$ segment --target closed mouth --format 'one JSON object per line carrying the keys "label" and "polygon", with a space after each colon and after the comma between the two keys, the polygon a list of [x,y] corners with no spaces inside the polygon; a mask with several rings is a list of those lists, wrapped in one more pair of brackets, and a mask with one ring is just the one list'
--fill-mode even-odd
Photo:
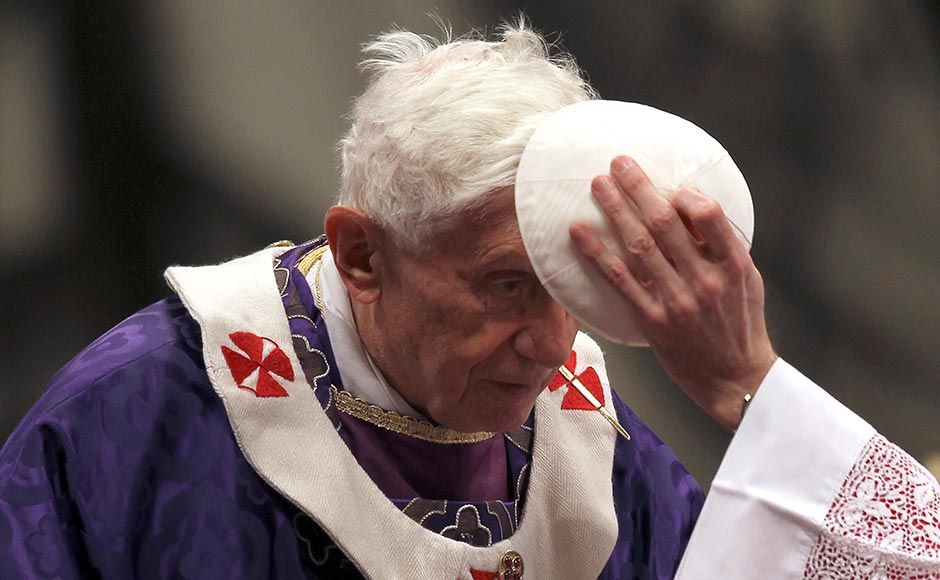
{"label": "closed mouth", "polygon": [[527,383],[510,381],[492,380],[491,382],[502,388],[513,390],[519,390],[530,391],[535,389],[532,383]]}

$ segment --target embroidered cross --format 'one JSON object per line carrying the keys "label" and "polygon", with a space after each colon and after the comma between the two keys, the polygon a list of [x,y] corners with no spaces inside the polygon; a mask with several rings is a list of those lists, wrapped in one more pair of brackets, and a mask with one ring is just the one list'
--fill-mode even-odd
{"label": "embroidered cross", "polygon": [[[235,382],[239,388],[250,390],[258,397],[288,397],[288,393],[272,375],[293,381],[294,373],[290,360],[281,348],[271,339],[246,332],[234,332],[228,336],[244,355],[226,346],[221,346],[221,350]],[[248,381],[252,376],[255,381]]]}
{"label": "embroidered cross", "polygon": [[572,378],[567,378],[563,375],[561,370],[555,375],[549,385],[549,390],[553,392],[562,387],[568,387],[561,405],[561,409],[572,410],[596,410],[595,406],[577,389],[572,387],[572,381],[577,378],[598,401],[600,405],[604,405],[605,399],[602,385],[596,372],[593,367],[587,367],[580,375],[575,375],[576,370],[577,356],[575,351],[571,351],[570,357],[563,367],[570,372]]}
{"label": "embroidered cross", "polygon": [[603,387],[594,368],[589,366],[579,375],[575,375],[577,356],[575,351],[571,351],[569,359],[559,370],[549,385],[549,390],[553,392],[566,385],[567,389],[561,405],[561,410],[596,410],[627,440],[631,439],[630,435],[613,414],[606,409]]}

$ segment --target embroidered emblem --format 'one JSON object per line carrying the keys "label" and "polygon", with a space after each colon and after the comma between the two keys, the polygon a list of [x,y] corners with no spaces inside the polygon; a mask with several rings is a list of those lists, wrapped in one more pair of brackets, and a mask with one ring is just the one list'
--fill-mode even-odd
{"label": "embroidered emblem", "polygon": [[234,332],[228,336],[244,355],[226,346],[221,346],[223,356],[238,387],[254,392],[257,397],[287,397],[288,393],[272,375],[278,376],[289,381],[294,381],[294,372],[289,359],[282,349],[271,339],[246,332]]}
{"label": "embroidered emblem", "polygon": [[484,547],[492,545],[492,537],[489,529],[481,525],[479,513],[473,505],[465,505],[459,509],[456,515],[456,524],[448,526],[442,529],[440,533],[444,537],[478,547]]}
{"label": "embroidered emblem", "polygon": [[[500,539],[505,539],[515,532],[515,528],[510,511],[502,501],[496,500],[486,501],[486,511],[496,519],[500,529]],[[518,503],[518,500],[513,503]]]}
{"label": "embroidered emblem", "polygon": [[445,515],[447,511],[447,500],[435,500],[419,498],[413,498],[402,510],[402,512],[420,525],[424,526],[425,520],[434,515]]}
{"label": "embroidered emblem", "polygon": [[499,575],[494,572],[484,571],[471,568],[470,571],[473,580],[499,580]]}
{"label": "embroidered emblem", "polygon": [[318,380],[328,376],[329,372],[329,366],[325,354],[321,351],[313,347],[305,336],[301,334],[292,334],[292,343],[295,353],[300,361],[306,380],[315,393],[318,387]]}
{"label": "embroidered emblem", "polygon": [[[549,390],[553,392],[564,386],[567,390],[560,408],[567,410],[595,410],[595,406],[576,389],[571,388],[571,380],[567,379],[559,372],[553,378],[549,385]],[[601,404],[605,405],[605,400],[603,388],[599,378],[593,367],[587,367],[581,374],[575,376]],[[571,351],[571,356],[564,366],[574,375],[576,367],[577,357],[575,351]]]}
{"label": "embroidered emblem", "polygon": [[302,512],[298,512],[293,518],[293,524],[294,532],[303,545],[302,551],[321,577],[332,578],[339,580],[349,580],[362,578],[352,563],[325,532],[308,516]]}
{"label": "embroidered emblem", "polygon": [[278,256],[274,261],[274,271],[273,269],[276,284],[278,288],[279,294],[282,298],[286,295],[290,276],[290,270],[281,267],[282,260]]}

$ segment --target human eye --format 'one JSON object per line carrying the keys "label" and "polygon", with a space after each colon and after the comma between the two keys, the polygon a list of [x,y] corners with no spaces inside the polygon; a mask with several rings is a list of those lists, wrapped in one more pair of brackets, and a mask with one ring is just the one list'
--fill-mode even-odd
{"label": "human eye", "polygon": [[504,280],[501,280],[491,283],[490,288],[495,294],[497,294],[508,297],[514,297],[520,294],[523,289],[523,281],[520,279],[508,279]]}
{"label": "human eye", "polygon": [[506,299],[512,299],[521,298],[527,296],[530,290],[531,284],[530,276],[524,273],[518,272],[502,272],[489,278],[487,288],[489,293],[497,298]]}

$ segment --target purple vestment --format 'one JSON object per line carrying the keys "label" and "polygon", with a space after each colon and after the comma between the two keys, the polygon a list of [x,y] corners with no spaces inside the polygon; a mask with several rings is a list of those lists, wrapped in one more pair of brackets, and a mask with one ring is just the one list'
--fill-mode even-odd
{"label": "purple vestment", "polygon": [[[242,455],[232,433],[224,407],[209,382],[203,361],[199,328],[175,296],[137,312],[90,345],[60,371],[0,451],[0,578],[298,578],[361,578],[358,572],[314,521],[261,480]],[[417,440],[347,415],[330,405],[329,389],[318,389],[317,397],[362,467],[399,508],[427,528],[457,541],[486,546],[513,534],[523,513],[532,436],[538,437],[538,424],[531,419],[519,430],[479,442],[453,445]],[[617,398],[617,416],[634,438],[617,440],[612,476],[619,537],[601,579],[672,578],[704,499],[701,490],[671,451]],[[276,261],[274,272],[290,322],[296,352],[308,379],[327,373],[331,384],[343,389],[326,326],[303,275],[294,265],[310,246],[290,250]]]}

